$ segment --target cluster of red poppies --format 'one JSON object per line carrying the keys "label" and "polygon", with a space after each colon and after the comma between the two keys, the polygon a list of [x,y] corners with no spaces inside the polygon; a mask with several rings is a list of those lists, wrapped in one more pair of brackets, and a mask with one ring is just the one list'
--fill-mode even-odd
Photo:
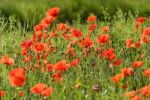
{"label": "cluster of red poppies", "polygon": [[[142,33],[139,33],[140,36],[138,41],[134,43],[133,44],[133,40],[131,39],[127,39],[125,43],[126,48],[142,48],[142,45],[147,44],[150,42],[150,27],[148,27],[144,29],[143,29],[140,27],[145,20],[148,20],[149,22],[149,19],[144,17],[141,17],[137,19],[135,26],[136,29]],[[136,70],[140,68],[144,65],[144,62],[142,61],[135,61],[131,63],[130,66],[130,67],[123,68],[121,72],[121,73],[118,74],[113,77],[112,76],[112,81],[116,83],[118,83],[122,81],[124,79],[128,77],[133,75],[134,74],[134,70]],[[148,85],[141,88],[142,89],[135,90],[128,92],[125,93],[125,96],[130,98],[130,100],[141,100],[143,98],[150,97],[150,84]],[[146,69],[143,72],[143,74],[144,76],[149,78],[150,76],[150,68]],[[138,58],[144,58],[144,54],[143,54]],[[127,86],[123,87],[125,88],[129,87]]]}
{"label": "cluster of red poppies", "polygon": [[[63,23],[57,24],[57,25],[52,31],[48,32],[48,29],[56,19],[60,11],[59,7],[55,7],[48,10],[46,15],[39,24],[34,27],[34,33],[31,39],[30,38],[21,42],[21,56],[23,56],[23,63],[29,65],[26,67],[20,67],[13,69],[10,71],[9,76],[10,84],[15,87],[19,87],[25,85],[26,83],[26,72],[29,70],[33,70],[31,71],[37,72],[37,70],[41,70],[42,73],[48,72],[51,73],[51,78],[55,81],[60,83],[63,79],[63,72],[68,70],[69,68],[74,67],[80,65],[82,59],[81,58],[83,55],[86,56],[92,51],[92,52],[96,52],[99,58],[102,59],[106,59],[109,63],[111,68],[114,66],[118,66],[122,64],[123,60],[122,59],[117,57],[116,53],[114,48],[110,48],[112,43],[111,41],[110,28],[109,26],[104,26],[100,28],[101,34],[100,33],[94,41],[91,37],[96,35],[94,34],[93,34],[98,27],[96,23],[97,17],[94,15],[92,15],[87,18],[87,22],[89,23],[88,29],[88,33],[87,34],[83,34],[80,29],[75,28],[67,24]],[[68,42],[67,48],[64,52],[65,55],[68,56],[72,57],[71,61],[67,61],[67,59],[63,59],[54,64],[49,61],[49,58],[52,53],[57,50],[52,40],[59,37],[59,36],[64,39],[64,40]],[[118,83],[125,78],[126,78],[134,74],[134,69],[140,68],[144,65],[144,61],[134,61],[132,62],[130,67],[123,68],[120,73],[111,78],[112,81],[117,84]],[[128,49],[131,48],[140,48],[142,44],[149,43],[150,39],[150,27],[143,29],[143,32],[140,37],[138,42],[134,43],[133,43],[132,39],[127,39],[125,43],[125,45]],[[48,86],[43,83],[38,83],[34,86],[30,88],[32,94],[38,94],[42,96],[49,96],[52,94],[53,88]],[[129,92],[124,94],[132,99],[130,100],[140,100],[141,96],[150,96],[150,85],[148,85],[138,90]],[[5,64],[11,66],[13,66],[15,62],[13,58],[11,58],[6,55],[2,57],[1,56],[0,62],[1,64]],[[143,17],[137,19],[135,27],[137,30],[141,30],[140,27],[144,21],[144,20],[148,20],[147,18]],[[80,57],[78,57],[75,51],[75,47],[76,45],[80,47],[81,49],[81,53]],[[146,77],[150,77],[150,69],[146,69],[143,73]],[[0,91],[0,96],[4,96],[5,95],[5,91],[1,90]],[[23,96],[23,92],[19,92],[21,96],[22,94]],[[61,32],[61,37],[60,34],[57,34]],[[139,94],[140,95],[135,95],[135,94]]]}

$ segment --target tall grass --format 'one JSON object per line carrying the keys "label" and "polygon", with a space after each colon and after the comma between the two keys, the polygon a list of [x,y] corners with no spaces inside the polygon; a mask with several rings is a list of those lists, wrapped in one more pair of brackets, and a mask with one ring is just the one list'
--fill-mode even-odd
{"label": "tall grass", "polygon": [[17,19],[21,20],[22,23],[30,23],[31,27],[32,26],[35,24],[37,24],[44,15],[43,11],[44,12],[47,8],[54,6],[59,6],[61,9],[61,14],[58,19],[57,21],[67,21],[72,22],[72,20],[77,19],[79,15],[85,22],[84,18],[85,19],[89,14],[93,13],[96,14],[99,18],[103,18],[104,17],[103,12],[105,9],[111,16],[114,15],[115,15],[117,9],[120,8],[121,8],[123,12],[127,12],[130,11],[133,13],[138,11],[140,16],[149,16],[150,12],[150,5],[149,7],[150,1],[148,0],[125,0],[83,0],[42,0],[44,1],[38,0],[11,0],[11,2],[7,0],[1,0],[0,3],[1,16],[2,15],[6,15],[4,16],[8,17],[12,15],[15,15]]}
{"label": "tall grass", "polygon": [[[109,65],[106,60],[99,60],[99,57],[94,53],[82,58],[81,63],[77,68],[73,68],[68,71],[64,73],[63,77],[64,79],[61,83],[57,84],[50,78],[50,74],[48,73],[43,74],[39,71],[36,73],[29,71],[27,75],[27,80],[25,86],[19,88],[15,88],[10,85],[8,79],[8,73],[11,68],[5,65],[0,65],[0,85],[1,83],[0,89],[7,90],[7,96],[1,99],[9,100],[18,99],[35,100],[42,99],[40,96],[31,94],[29,88],[39,82],[47,83],[46,84],[53,87],[54,91],[52,95],[49,99],[56,100],[114,100],[127,100],[127,98],[123,96],[123,92],[132,90],[136,87],[138,89],[150,83],[150,80],[145,78],[142,75],[141,71],[146,68],[150,67],[150,61],[149,63],[150,55],[149,51],[150,49],[149,45],[144,45],[139,49],[133,49],[127,50],[124,46],[124,41],[129,38],[133,37],[133,40],[137,40],[137,37],[139,37],[138,33],[133,32],[132,28],[134,27],[135,21],[135,16],[129,13],[127,19],[125,14],[121,10],[114,16],[113,20],[105,22],[100,20],[97,22],[98,28],[92,35],[92,39],[96,39],[96,36],[101,33],[98,31],[102,26],[109,25],[110,27],[110,32],[112,43],[112,47],[115,48],[116,52],[118,58],[122,58],[124,62],[121,66],[113,68],[114,69],[109,69]],[[0,18],[0,57],[6,53],[12,57],[16,59],[15,67],[21,66],[25,68],[26,66],[20,62],[22,58],[18,56],[20,52],[19,46],[22,40],[31,36],[33,32],[27,30],[27,26],[22,27],[19,22],[14,19],[14,17],[9,17],[9,21],[6,23],[4,18]],[[137,71],[134,76],[129,79],[130,87],[125,90],[118,88],[110,79],[111,77],[120,72],[122,68],[129,66],[132,61],[137,60],[137,55],[141,54],[142,52],[146,55],[143,60],[145,63],[143,67]],[[57,49],[57,51],[53,53],[49,59],[49,61],[55,63],[65,57],[63,53],[66,48],[66,42],[62,38],[58,38],[53,40],[54,43]],[[78,28],[85,34],[87,33],[87,29],[88,23],[82,23],[82,20],[79,19],[73,22],[73,27]],[[25,96],[20,98],[17,94],[17,90],[25,90]],[[92,87],[95,85],[99,85],[101,88],[99,92],[94,91]],[[150,24],[147,22],[141,27],[146,27]],[[79,54],[80,50],[77,46],[75,50]],[[80,88],[75,88],[75,84],[80,84]],[[106,12],[104,18],[108,18],[110,17]],[[123,54],[119,53],[122,52]]]}

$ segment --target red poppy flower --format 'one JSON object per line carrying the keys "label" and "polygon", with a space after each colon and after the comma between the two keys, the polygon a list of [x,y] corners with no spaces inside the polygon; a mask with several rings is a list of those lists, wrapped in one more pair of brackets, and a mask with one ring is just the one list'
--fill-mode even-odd
{"label": "red poppy flower", "polygon": [[44,26],[41,24],[37,24],[39,25],[34,26],[34,30],[35,32],[40,31],[44,29]]}
{"label": "red poppy flower", "polygon": [[145,17],[140,17],[136,19],[136,22],[143,23],[145,19]]}
{"label": "red poppy flower", "polygon": [[52,24],[52,22],[56,19],[52,16],[48,16],[44,18],[41,22],[42,23],[48,24],[48,25]]}
{"label": "red poppy flower", "polygon": [[53,90],[53,88],[51,87],[47,87],[49,88],[44,89],[44,91],[42,91],[41,95],[44,96],[50,96],[52,94]]}
{"label": "red poppy flower", "polygon": [[40,22],[39,26],[41,27],[41,30],[37,31],[34,32],[40,32],[45,29],[49,29],[47,28],[51,25],[43,22]]}
{"label": "red poppy flower", "polygon": [[72,60],[70,64],[72,66],[76,66],[80,64],[81,62],[79,58]]}
{"label": "red poppy flower", "polygon": [[140,40],[141,43],[149,43],[150,41],[150,37],[146,35],[141,35]]}
{"label": "red poppy flower", "polygon": [[79,45],[82,47],[92,47],[93,46],[93,42],[90,37],[86,37],[82,40],[81,40]]}
{"label": "red poppy flower", "polygon": [[139,41],[134,44],[135,46],[135,48],[140,48],[141,47],[141,43]]}
{"label": "red poppy flower", "polygon": [[125,76],[130,76],[134,74],[134,70],[131,68],[124,68],[123,67],[122,72],[124,75]]}
{"label": "red poppy flower", "polygon": [[50,16],[57,17],[60,11],[60,8],[58,7],[53,7],[55,8],[50,8],[47,13],[47,16]]}
{"label": "red poppy flower", "polygon": [[129,97],[130,97],[130,98],[135,96],[136,92],[135,91],[132,91],[124,93],[124,96]]}
{"label": "red poppy flower", "polygon": [[140,25],[144,22],[146,18],[144,17],[140,17],[136,19],[136,21],[135,28],[139,28]]}
{"label": "red poppy flower", "polygon": [[50,63],[46,64],[46,65],[48,69],[48,72],[52,72],[54,69],[54,65]]}
{"label": "red poppy flower", "polygon": [[50,96],[52,94],[53,88],[51,87],[49,87],[43,83],[39,83],[37,84],[30,89],[32,93],[37,94],[39,94],[43,96]]}
{"label": "red poppy flower", "polygon": [[25,70],[22,68],[16,68],[12,70],[9,72],[9,79],[12,86],[16,86],[16,87],[24,85],[25,81]]}
{"label": "red poppy flower", "polygon": [[91,24],[90,26],[89,24],[88,30],[93,31],[96,29],[97,25],[95,24]]}
{"label": "red poppy flower", "polygon": [[35,52],[42,52],[44,50],[45,46],[45,44],[43,43],[37,43],[35,44],[34,44],[33,48]]}
{"label": "red poppy flower", "polygon": [[135,96],[131,98],[129,99],[131,100],[141,100],[141,97],[139,96]]}
{"label": "red poppy flower", "polygon": [[96,21],[97,17],[94,15],[92,15],[88,17],[87,20],[88,22],[92,22]]}
{"label": "red poppy flower", "polygon": [[98,43],[102,44],[110,42],[109,41],[109,34],[103,34],[99,36],[98,37],[97,39]]}
{"label": "red poppy flower", "polygon": [[63,80],[62,76],[62,72],[56,72],[58,73],[54,73],[52,76],[53,79],[57,82],[61,82]]}
{"label": "red poppy flower", "polygon": [[102,56],[109,60],[114,60],[116,58],[116,54],[114,53],[114,49],[110,48],[102,52]]}
{"label": "red poppy flower", "polygon": [[64,30],[68,28],[66,27],[69,27],[67,24],[61,23],[57,25],[57,29],[60,30]]}
{"label": "red poppy flower", "polygon": [[5,95],[5,91],[1,90],[0,91],[0,97],[6,96]]}
{"label": "red poppy flower", "polygon": [[57,71],[66,71],[69,67],[67,63],[66,64],[66,60],[63,60],[58,62],[54,65],[54,69]]}
{"label": "red poppy flower", "polygon": [[31,40],[32,38],[32,42],[36,42],[37,38],[36,33],[37,32],[33,33]]}
{"label": "red poppy flower", "polygon": [[9,58],[8,55],[4,55],[0,60],[0,64],[5,64],[11,66],[13,66],[15,62],[13,58]]}
{"label": "red poppy flower", "polygon": [[51,32],[50,35],[50,37],[54,38],[58,36],[57,32]]}
{"label": "red poppy flower", "polygon": [[138,91],[140,95],[144,95],[145,97],[149,97],[150,95],[150,83],[149,85],[145,86],[140,89],[138,90],[140,91]]}
{"label": "red poppy flower", "polygon": [[101,28],[102,31],[107,33],[109,30],[109,26],[105,26]]}
{"label": "red poppy flower", "polygon": [[27,55],[28,51],[26,48],[21,48],[21,55],[23,56]]}
{"label": "red poppy flower", "polygon": [[26,41],[22,41],[21,44],[21,48],[24,48],[29,49],[33,43],[32,42],[31,40],[24,40]]}
{"label": "red poppy flower", "polygon": [[62,36],[64,39],[69,41],[71,39],[72,35],[73,34],[62,34]]}
{"label": "red poppy flower", "polygon": [[44,38],[44,33],[40,31],[36,32],[35,31],[36,38],[37,36],[38,41],[41,41],[42,38]]}
{"label": "red poppy flower", "polygon": [[132,39],[127,39],[126,42],[126,48],[130,48],[133,43]]}
{"label": "red poppy flower", "polygon": [[41,94],[47,87],[48,86],[42,83],[39,83],[37,84],[31,88],[31,92],[35,94]]}
{"label": "red poppy flower", "polygon": [[82,32],[78,29],[73,29],[72,33],[71,34],[72,36],[77,37],[82,37],[83,36]]}
{"label": "red poppy flower", "polygon": [[125,76],[121,73],[122,74],[118,74],[111,78],[111,80],[115,83],[117,83],[121,81],[124,77]]}
{"label": "red poppy flower", "polygon": [[122,59],[118,59],[114,61],[113,61],[112,65],[114,66],[118,66],[121,65],[122,61]]}
{"label": "red poppy flower", "polygon": [[150,35],[150,27],[148,27],[144,29],[143,34],[144,35]]}
{"label": "red poppy flower", "polygon": [[129,46],[132,48],[140,48],[141,44],[141,42],[137,42],[132,44]]}
{"label": "red poppy flower", "polygon": [[150,68],[147,69],[143,72],[144,76],[149,77],[150,77]]}
{"label": "red poppy flower", "polygon": [[144,65],[144,62],[142,61],[136,61],[132,63],[131,66],[135,68],[139,68]]}

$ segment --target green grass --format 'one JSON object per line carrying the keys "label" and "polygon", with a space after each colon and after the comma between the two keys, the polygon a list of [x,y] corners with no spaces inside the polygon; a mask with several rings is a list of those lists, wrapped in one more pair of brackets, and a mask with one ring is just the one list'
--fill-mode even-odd
{"label": "green grass", "polygon": [[139,0],[116,0],[106,0],[108,1],[100,0],[77,0],[35,0],[11,0],[11,2],[7,0],[1,0],[0,3],[0,12],[1,10],[0,16],[4,16],[8,17],[12,15],[16,16],[16,17],[19,21],[20,19],[22,23],[30,23],[31,27],[32,26],[35,24],[37,24],[44,15],[44,13],[43,12],[50,7],[57,6],[59,6],[61,9],[61,14],[58,19],[57,21],[62,22],[63,20],[63,22],[67,21],[72,22],[72,20],[78,19],[79,14],[83,21],[86,21],[84,20],[89,14],[93,13],[96,14],[99,18],[103,19],[104,14],[103,13],[104,10],[108,12],[111,16],[115,15],[116,12],[118,8],[120,8],[122,9],[124,13],[130,11],[133,13],[138,11],[141,16],[149,16],[150,12],[150,5],[149,7],[150,1],[148,0]]}
{"label": "green grass", "polygon": [[[135,22],[135,17],[130,14],[128,18],[125,17],[122,12],[118,12],[117,14],[111,22],[107,21],[108,22],[98,21],[98,28],[92,35],[92,39],[95,40],[100,33],[99,29],[103,26],[108,25],[110,26],[110,30],[109,35],[110,33],[112,43],[109,47],[115,48],[115,52],[118,58],[122,58],[124,63],[119,66],[112,69],[109,68],[109,63],[104,59],[100,60],[94,51],[86,57],[80,56],[81,50],[78,46],[74,47],[76,48],[77,57],[81,57],[81,63],[78,67],[69,69],[69,70],[63,73],[63,82],[59,83],[54,82],[50,76],[51,74],[47,72],[43,74],[40,70],[37,72],[30,71],[26,72],[26,83],[24,86],[17,88],[11,86],[8,79],[8,75],[10,70],[14,68],[21,67],[25,68],[28,66],[22,63],[22,58],[20,55],[20,50],[21,52],[20,45],[21,41],[31,36],[33,32],[31,31],[27,31],[27,28],[20,25],[20,23],[16,21],[13,17],[9,17],[10,21],[6,23],[4,18],[1,18],[0,23],[0,56],[7,54],[11,57],[15,59],[15,66],[13,67],[8,66],[4,65],[0,65],[0,89],[6,90],[6,96],[1,98],[4,100],[42,100],[42,96],[31,94],[30,89],[33,86],[37,83],[42,82],[49,86],[52,86],[54,89],[54,93],[47,99],[54,100],[122,100],[128,100],[123,95],[124,92],[132,90],[136,87],[138,89],[150,83],[150,79],[143,77],[142,71],[150,66],[150,61],[149,63],[150,55],[150,48],[149,44],[145,45],[138,49],[126,49],[124,45],[124,41],[129,38],[133,38],[135,42],[140,35],[133,30]],[[135,75],[127,79],[127,81],[130,82],[130,87],[124,90],[120,88],[110,80],[111,77],[119,73],[120,73],[121,69],[130,65],[133,61],[138,60],[137,55],[144,53],[146,55],[142,61],[146,62],[142,68],[136,70]],[[60,60],[65,59],[64,51],[66,50],[68,42],[60,37],[52,40],[57,49],[49,58],[48,61],[55,63]],[[87,33],[87,29],[88,23],[84,23],[79,19],[73,23],[72,27],[79,28],[85,34]],[[97,92],[93,91],[92,86],[97,85],[101,86],[101,91]],[[21,90],[25,91],[25,96],[21,97],[17,96],[17,90]],[[81,84],[80,88],[73,88],[77,82]],[[142,27],[146,27],[150,24],[147,20]],[[69,57],[66,61],[70,61]],[[122,51],[122,54],[118,53]],[[52,26],[55,27],[55,25]],[[107,17],[109,16],[104,16]]]}

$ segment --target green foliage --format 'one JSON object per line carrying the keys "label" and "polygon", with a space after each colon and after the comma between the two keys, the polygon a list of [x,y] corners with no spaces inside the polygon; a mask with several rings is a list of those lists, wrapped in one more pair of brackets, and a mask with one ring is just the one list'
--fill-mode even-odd
{"label": "green foliage", "polygon": [[72,22],[72,20],[76,20],[78,17],[79,15],[84,22],[85,20],[89,14],[93,13],[97,16],[102,20],[103,20],[104,15],[103,11],[107,11],[111,16],[115,14],[119,7],[120,8],[121,8],[123,12],[126,12],[131,11],[132,13],[138,11],[140,16],[149,16],[150,14],[150,1],[148,0],[125,0],[11,0],[11,2],[7,0],[1,0],[0,3],[1,16],[2,15],[9,17],[10,15],[14,15],[19,21],[20,19],[23,25],[28,23],[31,26],[37,24],[44,15],[45,10],[49,8],[50,7],[57,6],[61,8],[61,13],[58,19],[59,22],[66,21]]}
{"label": "green foliage", "polygon": [[[134,86],[138,89],[145,85],[149,83],[150,81],[143,76],[141,72],[150,66],[149,60],[150,56],[149,50],[150,50],[149,43],[148,45],[136,50],[134,49],[127,50],[124,46],[125,39],[132,37],[135,41],[139,35],[132,31],[134,24],[135,20],[133,15],[129,13],[125,14],[119,10],[113,18],[113,20],[106,22],[98,21],[97,24],[101,27],[106,25],[110,25],[110,33],[112,42],[112,46],[116,51],[117,57],[122,58],[124,62],[122,65],[113,69],[109,69],[109,65],[103,60],[99,60],[96,54],[91,54],[91,55],[82,59],[82,64],[76,68],[73,68],[64,73],[63,79],[64,78],[63,82],[59,83],[55,83],[50,77],[49,73],[42,74],[41,72],[34,73],[31,71],[27,72],[27,78],[25,86],[19,88],[15,88],[10,85],[7,79],[9,70],[9,66],[0,65],[0,80],[1,78],[0,85],[1,83],[0,89],[3,89],[7,91],[7,96],[2,99],[9,100],[16,99],[20,100],[25,99],[30,100],[44,99],[38,95],[34,95],[30,93],[30,88],[37,83],[40,82],[46,83],[48,86],[52,86],[54,88],[54,92],[49,99],[54,100],[122,100],[128,100],[123,96],[123,92],[133,90]],[[25,37],[29,37],[32,35],[30,31],[27,31],[27,26],[22,27],[18,21],[11,15],[7,23],[5,18],[0,18],[0,57],[6,53],[12,57],[16,59],[16,63],[14,67],[19,67],[17,66],[27,67],[20,62],[21,58],[17,57],[20,53],[20,48],[19,48],[21,41],[25,39]],[[146,62],[140,71],[137,71],[134,76],[130,78],[130,82],[131,82],[130,86],[127,90],[123,90],[119,88],[119,86],[115,84],[109,79],[114,75],[120,72],[122,68],[129,66],[132,61],[137,60],[136,57],[139,53],[146,53],[146,57],[142,61]],[[65,48],[66,41],[61,38],[54,40],[58,51],[51,55],[50,62],[54,63],[61,59],[64,59],[64,55],[60,52],[64,52]],[[74,21],[73,26],[79,28],[86,34],[88,24],[86,23],[83,24],[81,19],[76,20],[78,21]],[[17,90],[25,90],[25,97],[21,97],[17,96]],[[99,92],[93,91],[92,86],[94,85],[98,85],[103,89]],[[104,12],[104,19],[110,19],[108,13]],[[74,86],[79,83],[81,84],[80,88],[74,88]],[[93,34],[93,39],[99,34],[97,31]],[[118,52],[122,52],[127,55],[122,55]],[[147,27],[147,24],[144,24],[143,27]],[[78,48],[75,50],[79,52]],[[6,25],[8,27],[6,30]],[[128,16],[128,18],[125,17]]]}

